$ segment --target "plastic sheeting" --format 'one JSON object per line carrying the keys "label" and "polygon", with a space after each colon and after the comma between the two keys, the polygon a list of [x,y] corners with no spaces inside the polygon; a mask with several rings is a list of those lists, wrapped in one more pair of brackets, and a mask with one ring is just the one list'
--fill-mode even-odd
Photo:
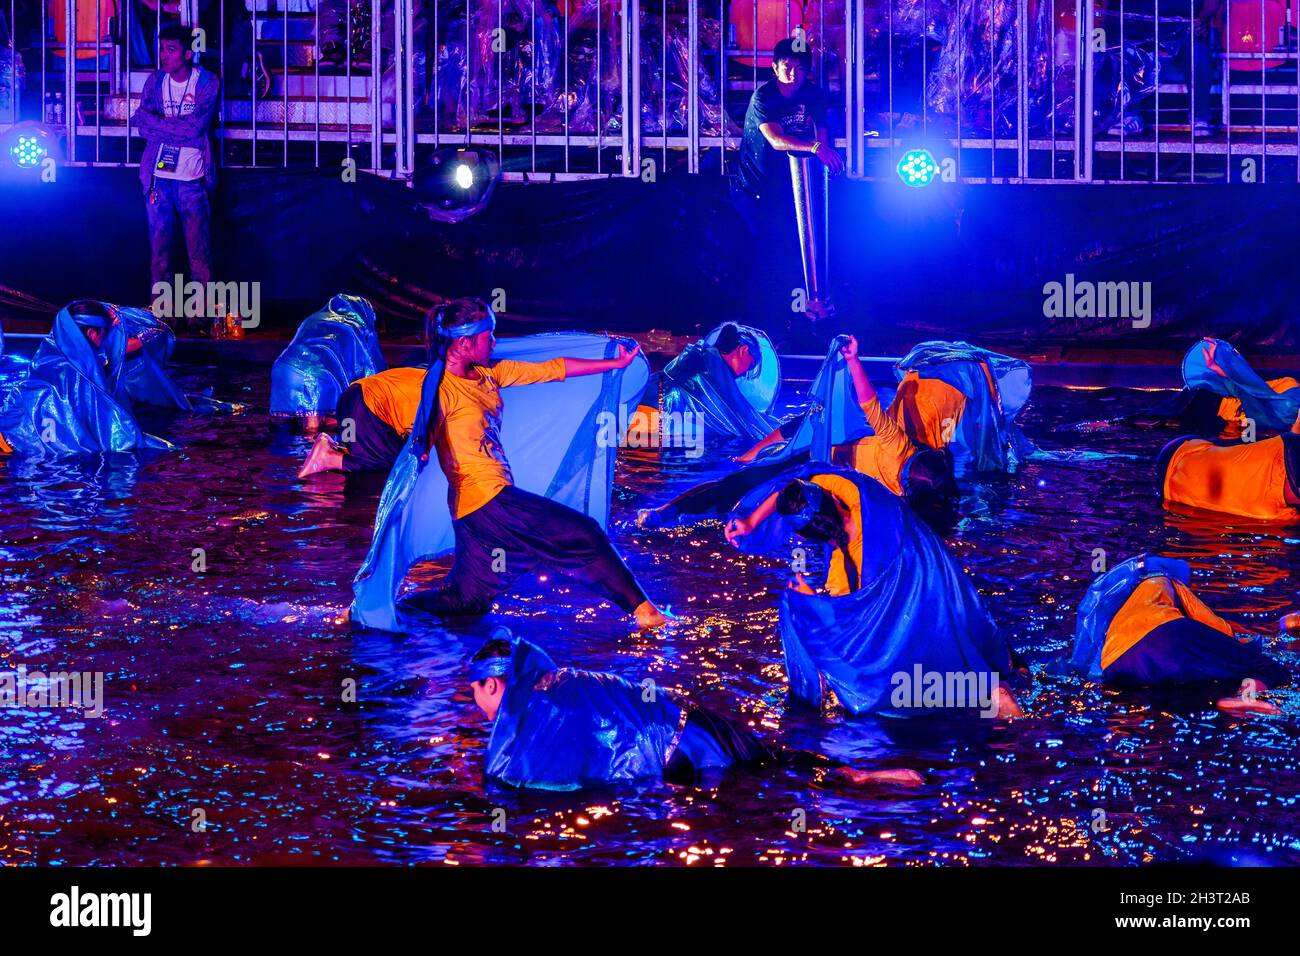
{"label": "plastic sheeting", "polygon": [[780,378],[778,359],[769,339],[762,331],[738,325],[742,333],[755,337],[761,343],[755,366],[739,379],[712,345],[722,327],[715,329],[702,340],[688,346],[660,372],[662,384],[661,411],[664,415],[702,414],[704,430],[715,434],[745,437],[756,441],[770,433],[776,424],[768,413],[776,399]]}
{"label": "plastic sheeting", "polygon": [[1281,431],[1290,429],[1300,411],[1300,386],[1277,393],[1252,369],[1247,361],[1227,342],[1214,338],[1214,361],[1226,375],[1220,375],[1210,370],[1206,364],[1205,342],[1198,342],[1188,350],[1182,364],[1183,381],[1188,389],[1202,388],[1222,397],[1232,397],[1240,400],[1243,414],[1264,428]]}
{"label": "plastic sheeting", "polygon": [[785,443],[771,446],[759,455],[759,463],[769,463],[807,452],[815,460],[830,460],[833,447],[857,441],[874,433],[858,401],[856,391],[848,371],[847,363],[840,350],[846,339],[838,335],[831,343],[826,357],[809,387],[807,394],[809,407],[794,435]]}
{"label": "plastic sheeting", "polygon": [[332,297],[326,307],[303,320],[293,339],[272,365],[270,411],[272,416],[298,416],[328,414],[333,412],[342,393],[352,382],[384,370],[386,366],[375,327],[375,313],[369,301],[362,297],[340,294]]}
{"label": "plastic sheeting", "polygon": [[1116,565],[1094,580],[1078,607],[1074,642],[1070,659],[1070,667],[1092,680],[1102,681],[1101,659],[1107,632],[1113,619],[1141,581],[1149,577],[1164,575],[1185,585],[1190,583],[1190,567],[1187,562],[1144,553],[1135,556]]}
{"label": "plastic sheeting", "polygon": [[143,432],[134,414],[124,369],[129,335],[126,324],[119,320],[109,321],[98,346],[91,343],[77,319],[65,307],[56,315],[51,332],[38,347],[26,379],[8,395],[5,407],[0,410],[0,432],[17,453],[33,458],[58,458],[92,454],[171,448],[170,443]]}
{"label": "plastic sheeting", "polygon": [[[760,502],[795,478],[806,480],[818,474],[834,474],[851,480],[860,492],[863,553],[859,590],[844,596],[801,593],[788,588],[781,593],[779,626],[791,695],[814,706],[821,707],[823,680],[849,712],[909,716],[931,713],[911,706],[897,707],[891,699],[899,672],[911,677],[918,666],[923,673],[1005,675],[1010,671],[1010,651],[970,580],[947,551],[941,540],[899,499],[878,482],[850,470],[815,462],[786,472],[744,497],[734,514],[747,516]],[[741,541],[743,549],[786,554],[795,529],[788,518],[776,513]]]}
{"label": "plastic sheeting", "polygon": [[523,639],[515,639],[510,671],[506,676],[506,688],[486,747],[485,776],[514,787],[564,791],[649,778],[661,778],[675,745],[684,709],[663,691],[646,700],[641,687],[613,674],[558,667],[543,650]]}
{"label": "plastic sheeting", "polygon": [[[583,512],[605,526],[608,520],[616,447],[598,443],[599,417],[604,412],[619,420],[620,407],[634,402],[644,389],[649,376],[648,362],[640,354],[626,369],[509,389],[504,396],[501,442],[517,486]],[[371,547],[354,583],[353,621],[364,626],[391,631],[400,630],[395,600],[406,573],[416,562],[449,554],[454,544],[447,480],[430,449],[423,447],[431,416],[437,415],[437,393],[444,366],[435,362],[426,378],[420,408],[412,431],[389,476],[379,504]],[[493,358],[541,362],[556,357],[603,359],[614,357],[619,341],[605,336],[574,333],[553,333],[500,341]]]}

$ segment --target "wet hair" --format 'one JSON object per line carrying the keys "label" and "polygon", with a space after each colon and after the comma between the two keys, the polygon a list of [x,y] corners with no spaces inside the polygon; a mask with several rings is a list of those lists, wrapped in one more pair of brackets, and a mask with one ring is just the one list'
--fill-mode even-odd
{"label": "wet hair", "polygon": [[[843,552],[851,591],[856,591],[859,585],[857,568],[848,550],[849,538],[837,500],[831,493],[822,491],[817,509],[804,525],[796,529],[799,535],[812,541],[832,544]],[[809,496],[808,491],[809,483],[798,479],[789,482],[779,493],[776,506],[777,512],[787,517],[799,515],[808,505]]]}
{"label": "wet hair", "polygon": [[950,452],[926,448],[917,451],[908,462],[904,478],[904,495],[909,505],[918,516],[935,531],[943,533],[951,529],[958,517],[958,502],[960,494],[956,481]]}
{"label": "wet hair", "polygon": [[513,647],[509,640],[502,638],[494,637],[481,646],[471,658],[471,663],[499,657],[510,657],[513,652]]}
{"label": "wet hair", "polygon": [[168,40],[178,42],[181,46],[183,52],[191,50],[194,38],[192,30],[189,26],[174,22],[164,25],[159,32],[159,41]]}
{"label": "wet hair", "polygon": [[784,60],[802,64],[807,69],[811,69],[812,58],[807,39],[803,39],[803,50],[795,50],[795,38],[790,37],[779,40],[772,51],[772,59],[774,64]]}

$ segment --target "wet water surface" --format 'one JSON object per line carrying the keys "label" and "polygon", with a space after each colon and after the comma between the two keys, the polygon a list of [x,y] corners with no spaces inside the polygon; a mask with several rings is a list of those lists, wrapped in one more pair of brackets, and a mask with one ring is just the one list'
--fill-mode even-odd
{"label": "wet water surface", "polygon": [[[181,369],[183,385],[249,404],[245,415],[152,421],[181,450],[147,459],[39,467],[10,459],[0,463],[0,669],[103,671],[105,715],[97,719],[59,708],[0,710],[0,863],[654,863],[707,865],[1091,864],[1205,860],[1300,863],[1298,697],[1280,690],[1281,718],[1235,718],[1214,710],[1209,689],[1171,699],[1119,694],[1045,672],[1045,663],[1068,647],[1078,606],[1101,548],[1110,564],[1143,549],[1190,560],[1196,589],[1217,612],[1264,632],[1294,603],[1298,532],[1234,524],[1231,518],[1167,516],[1152,493],[1152,459],[1171,433],[1131,427],[1064,426],[1134,412],[1164,393],[1038,388],[1023,420],[1041,445],[1121,452],[1139,457],[1068,464],[1032,463],[1007,482],[973,487],[949,543],[1035,675],[1014,688],[1030,716],[1010,724],[978,720],[960,727],[820,715],[787,706],[773,593],[787,577],[778,562],[739,555],[725,544],[718,524],[645,533],[618,531],[614,540],[650,594],[681,617],[658,635],[636,635],[610,606],[530,578],[474,631],[453,633],[416,614],[406,636],[356,631],[339,621],[370,535],[379,484],[346,485],[341,477],[294,478],[308,442],[273,429],[266,416],[267,369]],[[463,684],[463,663],[495,623],[506,623],[566,663],[652,679],[718,709],[741,714],[769,739],[865,767],[914,767],[927,779],[918,791],[854,791],[790,768],[738,773],[696,786],[652,786],[576,794],[485,792],[480,771],[488,727]],[[619,465],[615,521],[727,466],[722,448],[699,459],[624,455]],[[1298,656],[1273,645],[1294,674]],[[443,569],[429,566],[416,577],[432,582]]]}

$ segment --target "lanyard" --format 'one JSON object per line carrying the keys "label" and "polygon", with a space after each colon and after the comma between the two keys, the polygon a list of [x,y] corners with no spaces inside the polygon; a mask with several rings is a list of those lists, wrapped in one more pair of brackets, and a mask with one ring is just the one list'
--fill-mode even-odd
{"label": "lanyard", "polygon": [[191,85],[196,81],[198,68],[192,67],[190,76],[186,82],[183,92],[179,101],[172,98],[172,82],[169,75],[165,82],[165,108],[170,112],[174,109],[173,117],[178,118],[185,99],[189,96]]}

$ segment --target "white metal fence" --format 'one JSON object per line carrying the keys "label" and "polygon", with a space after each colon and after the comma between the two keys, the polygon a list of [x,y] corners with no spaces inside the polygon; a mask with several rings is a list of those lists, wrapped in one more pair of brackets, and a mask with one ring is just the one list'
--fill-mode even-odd
{"label": "white metal fence", "polygon": [[769,50],[780,37],[802,35],[813,53],[815,76],[832,103],[831,127],[853,178],[891,177],[902,152],[929,149],[947,178],[968,182],[1255,181],[1300,179],[1300,98],[1297,94],[1297,0],[1224,0],[1223,16],[1205,25],[1198,0],[451,0],[79,0],[0,0],[0,128],[33,121],[56,129],[66,162],[81,165],[131,165],[144,148],[131,121],[145,80],[156,63],[160,5],[200,31],[198,61],[224,81],[216,134],[224,167],[337,167],[347,159],[376,174],[407,179],[430,150],[459,143],[495,151],[508,178],[536,180],[643,175],[650,160],[655,174],[727,175],[734,168],[747,103],[755,87],[770,77]]}

